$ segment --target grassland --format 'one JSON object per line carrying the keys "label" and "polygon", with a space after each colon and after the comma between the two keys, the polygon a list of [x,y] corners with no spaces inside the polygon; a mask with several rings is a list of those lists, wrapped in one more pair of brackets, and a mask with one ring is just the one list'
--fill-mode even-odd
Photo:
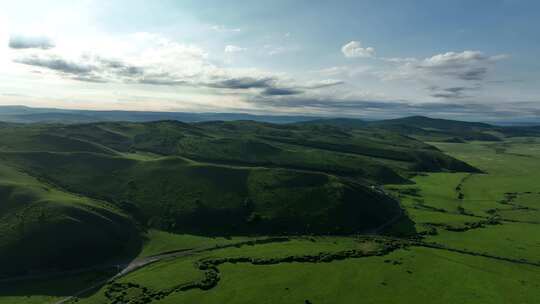
{"label": "grassland", "polygon": [[[92,150],[85,146],[77,151],[42,151],[38,149],[19,149],[6,144],[1,153],[3,183],[34,186],[17,191],[3,192],[10,204],[0,206],[0,211],[15,210],[17,193],[36,193],[37,201],[50,195],[75,206],[99,206],[141,225],[140,246],[132,263],[143,266],[79,296],[66,303],[98,304],[123,303],[335,303],[404,303],[421,302],[456,303],[536,303],[540,295],[540,186],[540,140],[527,137],[501,137],[498,141],[432,142],[426,144],[410,139],[399,142],[395,151],[381,143],[399,138],[389,132],[359,129],[347,130],[353,145],[344,145],[337,128],[304,125],[286,136],[287,129],[249,123],[208,123],[194,126],[181,124],[179,133],[168,123],[151,126],[156,137],[148,136],[146,126],[139,124],[101,124],[55,130],[64,137],[91,144]],[[418,162],[385,158],[374,160],[373,164],[386,166],[401,177],[399,184],[388,178],[383,190],[398,199],[407,216],[385,231],[391,236],[350,234],[326,236],[307,233],[306,227],[336,234],[344,230],[329,228],[337,223],[350,225],[358,218],[347,218],[346,213],[362,214],[367,217],[383,212],[386,218],[376,218],[371,228],[393,217],[388,209],[341,209],[343,213],[332,213],[325,206],[358,203],[358,196],[372,202],[385,193],[367,186],[375,181],[372,174],[359,181],[358,177],[318,167],[291,168],[291,164],[266,157],[242,161],[233,158],[240,154],[281,155],[282,151],[325,151],[327,157],[339,149],[343,155],[359,155],[366,160],[372,159],[382,145],[391,154],[406,149],[423,151],[419,155],[446,153],[444,159],[476,170],[454,170],[444,161],[430,170],[412,170],[423,168]],[[92,286],[95,280],[80,284],[74,279],[72,288],[60,281],[13,283],[10,288],[0,289],[0,304],[54,303],[80,286]],[[238,234],[240,225],[228,230],[220,229],[220,218],[231,218],[239,213],[218,213],[211,218],[209,210],[218,210],[220,206],[246,211],[238,218],[265,221],[275,227],[298,227],[286,237],[255,243],[269,233],[262,228],[255,234]],[[207,230],[186,230],[177,217],[194,207],[189,228],[197,221],[209,221]],[[163,142],[164,138],[174,138],[178,135],[192,134],[183,144]],[[239,130],[250,136],[229,143],[226,139]],[[363,136],[371,138],[368,148],[359,146]],[[223,235],[203,233],[210,230],[227,231]],[[296,144],[282,138],[298,139],[303,136],[303,141]],[[44,292],[40,285],[46,286],[51,292]],[[402,182],[412,175],[410,184]],[[209,157],[194,157],[198,152]],[[203,217],[195,217],[203,209]],[[224,146],[217,151],[217,142]]]}
{"label": "grassland", "polygon": [[250,237],[213,237],[184,234],[178,234],[152,229],[143,235],[144,242],[142,250],[139,255],[139,257],[146,257],[163,253],[168,251],[177,250],[185,250],[206,247],[219,246],[238,243],[243,241],[247,241],[251,239]]}
{"label": "grassland", "polygon": [[[195,290],[179,294],[155,303],[251,303],[255,300],[260,303],[303,303],[307,300],[313,303],[347,303],[356,302],[361,298],[363,303],[396,303],[429,302],[436,298],[438,303],[505,303],[512,302],[531,303],[539,296],[538,289],[539,272],[522,267],[493,262],[482,258],[466,257],[455,254],[429,249],[416,249],[408,251],[402,251],[386,256],[318,264],[305,264],[297,263],[262,266],[225,264],[222,268],[223,280],[216,289],[209,291]],[[386,260],[397,261],[400,264],[385,263]],[[484,269],[493,269],[491,273]]]}
{"label": "grassland", "polygon": [[[538,267],[491,259],[484,257],[461,254],[444,250],[420,247],[397,250],[381,256],[369,256],[326,262],[286,262],[264,265],[247,262],[226,263],[219,265],[219,282],[215,287],[205,290],[197,288],[167,292],[165,296],[152,298],[152,291],[167,290],[191,281],[197,281],[203,279],[203,272],[196,269],[197,261],[224,258],[232,259],[242,257],[257,260],[266,258],[277,259],[288,256],[298,256],[337,252],[351,249],[368,252],[377,248],[376,244],[359,241],[353,238],[318,238],[314,240],[293,240],[289,242],[219,250],[209,253],[159,263],[129,275],[116,282],[125,286],[124,292],[128,295],[122,299],[134,303],[251,303],[255,301],[265,303],[303,303],[307,300],[312,303],[350,303],[360,299],[367,303],[407,303],[415,301],[429,301],[436,297],[439,303],[506,303],[513,300],[522,303],[533,303],[538,296],[540,273]],[[79,299],[78,304],[112,303],[106,296],[112,285],[107,285],[92,295]],[[145,297],[140,290],[148,290]]]}
{"label": "grassland", "polygon": [[[429,173],[416,176],[414,185],[386,185],[387,190],[399,196],[410,217],[415,223],[420,239],[404,249],[399,249],[383,255],[347,259],[325,263],[282,263],[267,265],[255,265],[251,263],[226,263],[219,265],[220,280],[216,286],[208,290],[194,289],[172,293],[151,303],[250,303],[256,302],[267,303],[348,303],[360,300],[366,303],[392,303],[429,302],[436,298],[438,303],[535,303],[539,296],[540,268],[540,228],[537,215],[539,187],[531,176],[539,173],[540,156],[533,140],[509,139],[503,142],[511,155],[496,150],[498,143],[482,142],[434,144],[441,149],[476,166],[485,172],[481,174],[459,173]],[[247,248],[229,248],[167,262],[191,269],[195,267],[197,259],[249,257],[253,259],[308,255],[323,252],[336,252],[358,247],[358,240],[352,237],[300,239],[285,243],[258,245]],[[80,303],[107,303],[101,290],[90,296],[82,298]],[[160,289],[148,276],[148,282],[136,281],[144,286]],[[138,277],[150,275],[151,270],[143,269],[138,272]],[[528,152],[515,156],[515,145]],[[132,281],[131,274],[121,279],[124,283]]]}

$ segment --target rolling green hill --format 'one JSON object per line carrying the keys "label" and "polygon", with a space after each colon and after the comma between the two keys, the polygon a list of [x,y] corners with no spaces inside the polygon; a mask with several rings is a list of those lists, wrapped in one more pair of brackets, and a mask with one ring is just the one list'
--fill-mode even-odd
{"label": "rolling green hill", "polygon": [[194,163],[175,157],[167,157],[144,161],[89,153],[66,153],[31,152],[27,153],[2,153],[0,157],[70,191],[109,201],[133,215],[140,223],[165,230],[209,234],[216,232],[223,234],[240,233],[350,233],[379,226],[400,212],[396,203],[383,195],[357,183],[326,174],[279,169],[235,167]]}
{"label": "rolling green hill", "polygon": [[[144,124],[126,123],[106,123],[67,126],[61,125],[19,125],[5,124],[0,127],[0,163],[1,169],[0,184],[1,247],[0,254],[2,274],[21,273],[38,270],[59,270],[105,263],[119,256],[135,255],[141,240],[141,233],[148,228],[184,233],[229,235],[234,234],[292,234],[319,233],[346,234],[374,229],[401,215],[400,207],[395,201],[381,192],[373,190],[363,178],[364,172],[383,172],[388,165],[370,163],[369,157],[334,151],[270,141],[262,137],[285,136],[274,132],[288,132],[284,127],[244,122],[225,124],[219,123],[192,125],[175,122],[157,122]],[[400,182],[404,178],[388,168],[388,176]],[[335,168],[344,158],[357,167],[347,169],[347,163]],[[355,174],[353,179],[331,173]],[[385,176],[364,174],[381,180]],[[327,163],[320,153],[329,157]]]}
{"label": "rolling green hill", "polygon": [[143,151],[164,155],[177,155],[204,162],[254,166],[276,167],[323,172],[380,183],[404,181],[408,171],[475,171],[473,167],[445,155],[432,146],[411,138],[383,130],[345,130],[336,127],[316,125],[312,126],[278,125],[248,121],[228,122],[213,122],[190,124],[173,121],[164,121],[143,124],[125,123],[105,123],[53,128],[49,132],[70,138],[92,142],[123,152]]}
{"label": "rolling green hill", "polygon": [[279,125],[249,121],[196,123],[188,124],[175,121],[161,121],[145,123],[112,122],[71,125],[50,124],[40,125],[3,124],[0,128],[0,166],[4,167],[0,188],[0,216],[4,219],[0,228],[2,237],[0,259],[7,262],[2,272],[22,272],[45,268],[64,269],[109,262],[116,257],[137,254],[145,229],[204,235],[348,234],[375,230],[403,216],[399,203],[373,185],[408,182],[408,177],[418,171],[447,172],[479,172],[474,167],[444,154],[434,147],[412,138],[384,130],[367,129],[351,130],[325,125]]}

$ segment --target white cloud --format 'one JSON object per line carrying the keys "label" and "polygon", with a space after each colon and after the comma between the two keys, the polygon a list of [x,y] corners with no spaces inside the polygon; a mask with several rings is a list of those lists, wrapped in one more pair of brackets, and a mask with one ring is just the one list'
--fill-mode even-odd
{"label": "white cloud", "polygon": [[227,53],[235,53],[242,52],[247,50],[248,49],[244,48],[234,45],[228,45],[224,48],[224,52]]}
{"label": "white cloud", "polygon": [[375,55],[375,49],[371,47],[364,48],[361,43],[360,41],[350,41],[350,42],[344,45],[341,49],[342,52],[347,58],[372,57]]}
{"label": "white cloud", "polygon": [[239,28],[231,28],[221,25],[214,25],[210,27],[213,30],[217,32],[225,33],[229,32],[230,33],[234,33],[241,32],[241,29]]}

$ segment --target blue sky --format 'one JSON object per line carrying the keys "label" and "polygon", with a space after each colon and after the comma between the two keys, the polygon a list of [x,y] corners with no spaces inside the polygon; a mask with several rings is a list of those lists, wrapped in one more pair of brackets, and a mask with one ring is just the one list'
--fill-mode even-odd
{"label": "blue sky", "polygon": [[535,119],[540,116],[540,63],[537,58],[540,53],[540,2],[519,0],[493,1],[279,1],[106,1],[39,1],[19,0],[0,3],[0,103],[69,108],[217,112],[243,112],[273,114],[303,114],[376,118],[417,114],[454,118],[492,120]]}

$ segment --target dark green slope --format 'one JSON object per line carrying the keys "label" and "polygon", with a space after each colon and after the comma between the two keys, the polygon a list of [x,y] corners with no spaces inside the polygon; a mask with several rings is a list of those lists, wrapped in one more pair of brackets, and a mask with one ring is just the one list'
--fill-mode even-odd
{"label": "dark green slope", "polygon": [[57,271],[103,263],[114,258],[135,255],[138,247],[138,232],[133,221],[118,208],[101,202],[61,191],[13,168],[0,164],[0,275],[31,273],[38,270],[53,270]]}
{"label": "dark green slope", "polygon": [[70,191],[109,201],[133,215],[142,224],[171,231],[211,234],[248,233],[354,233],[379,226],[400,214],[399,205],[388,197],[361,184],[325,174],[289,170],[285,169],[245,168],[191,163],[175,157],[169,157],[146,161],[140,161],[89,153],[61,153],[32,152],[28,153],[3,153],[1,157],[19,166]]}

